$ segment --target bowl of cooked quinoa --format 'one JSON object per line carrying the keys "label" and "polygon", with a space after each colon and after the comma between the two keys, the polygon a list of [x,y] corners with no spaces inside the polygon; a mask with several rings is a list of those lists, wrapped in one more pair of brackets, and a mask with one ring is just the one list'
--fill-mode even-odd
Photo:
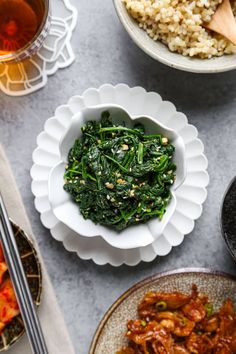
{"label": "bowl of cooked quinoa", "polygon": [[[205,28],[204,24],[210,21],[218,6],[223,0],[113,0],[119,17],[123,25],[133,40],[142,50],[155,59],[169,66],[182,70],[199,73],[216,73],[236,69],[236,47],[232,43],[222,36]],[[236,1],[231,2],[234,14],[236,17]]]}

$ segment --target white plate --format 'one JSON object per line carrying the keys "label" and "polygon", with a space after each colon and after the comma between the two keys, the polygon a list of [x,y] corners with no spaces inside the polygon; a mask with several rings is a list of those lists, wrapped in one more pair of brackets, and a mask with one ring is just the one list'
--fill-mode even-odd
{"label": "white plate", "polygon": [[[32,191],[35,196],[35,208],[40,212],[43,225],[50,229],[52,236],[63,243],[66,249],[77,253],[81,259],[91,259],[99,265],[108,263],[114,266],[118,266],[122,264],[135,265],[142,261],[150,262],[157,256],[163,256],[168,254],[174,246],[177,246],[183,242],[184,236],[192,231],[194,227],[194,221],[202,214],[202,205],[207,195],[206,187],[210,181],[207,171],[207,159],[203,153],[204,149],[202,142],[198,138],[197,128],[189,124],[185,115],[177,111],[172,103],[162,100],[159,94],[152,92],[147,92],[141,87],[130,88],[122,83],[116,86],[106,84],[97,89],[92,88],[85,91],[82,96],[73,96],[66,105],[58,107],[55,112],[55,116],[47,120],[43,132],[38,136],[36,149],[33,154],[34,165],[31,170],[32,182]],[[51,168],[60,161],[59,144],[61,138],[64,134],[74,114],[79,112],[83,108],[106,103],[122,105],[131,115],[146,115],[151,116],[162,124],[175,131],[183,138],[185,144],[187,175],[184,183],[176,192],[177,207],[162,235],[149,246],[128,250],[122,250],[114,248],[108,244],[100,237],[95,237],[90,239],[80,236],[59,221],[54,215],[49,204],[48,193],[48,179]]]}

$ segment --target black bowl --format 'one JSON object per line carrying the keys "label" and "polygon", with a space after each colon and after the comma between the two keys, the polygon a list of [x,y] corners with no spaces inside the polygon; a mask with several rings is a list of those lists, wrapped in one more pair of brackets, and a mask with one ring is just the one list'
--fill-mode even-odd
{"label": "black bowl", "polygon": [[230,253],[236,262],[236,177],[234,177],[227,189],[224,197],[221,209],[221,224],[222,234],[227,246]]}

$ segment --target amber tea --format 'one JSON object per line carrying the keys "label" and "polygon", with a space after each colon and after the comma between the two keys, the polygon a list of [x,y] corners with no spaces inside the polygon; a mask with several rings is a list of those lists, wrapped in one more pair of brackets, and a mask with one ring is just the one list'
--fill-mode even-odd
{"label": "amber tea", "polygon": [[5,56],[16,52],[24,48],[35,40],[41,29],[43,29],[44,24],[47,18],[48,6],[48,0],[0,0],[0,56]]}

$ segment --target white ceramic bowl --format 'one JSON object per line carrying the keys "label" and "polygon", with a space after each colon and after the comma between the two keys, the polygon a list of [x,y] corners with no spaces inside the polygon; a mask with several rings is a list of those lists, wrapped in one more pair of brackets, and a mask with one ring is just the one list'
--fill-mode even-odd
{"label": "white ceramic bowl", "polygon": [[[150,244],[161,235],[164,229],[174,212],[176,207],[175,191],[184,181],[186,174],[185,151],[184,143],[182,139],[177,133],[157,122],[153,118],[146,116],[130,116],[121,106],[108,104],[110,105],[99,105],[95,107],[85,109],[74,115],[68,128],[61,140],[59,148],[61,161],[52,168],[49,177],[49,199],[54,215],[63,223],[80,235],[86,237],[90,237],[101,236],[106,242],[114,247],[122,249],[129,249],[146,246]],[[177,166],[176,180],[172,188],[172,199],[162,220],[157,219],[153,219],[144,224],[131,226],[119,233],[107,227],[93,223],[91,220],[85,220],[79,211],[78,205],[73,202],[69,194],[63,189],[65,168],[68,162],[67,159],[69,151],[77,138],[82,137],[81,128],[88,120],[100,120],[101,113],[107,109],[111,114],[115,124],[121,124],[125,122],[126,126],[132,127],[133,121],[142,123],[145,127],[146,133],[151,134],[160,133],[168,138],[175,147],[174,161]]]}
{"label": "white ceramic bowl", "polygon": [[118,15],[124,27],[130,36],[137,45],[145,52],[150,56],[155,59],[165,64],[174,68],[186,71],[198,73],[217,73],[231,70],[236,69],[236,54],[229,55],[225,55],[221,57],[208,59],[202,59],[186,57],[180,54],[172,52],[164,44],[159,41],[155,41],[151,39],[143,29],[139,28],[137,23],[129,14],[122,0],[113,0]]}

